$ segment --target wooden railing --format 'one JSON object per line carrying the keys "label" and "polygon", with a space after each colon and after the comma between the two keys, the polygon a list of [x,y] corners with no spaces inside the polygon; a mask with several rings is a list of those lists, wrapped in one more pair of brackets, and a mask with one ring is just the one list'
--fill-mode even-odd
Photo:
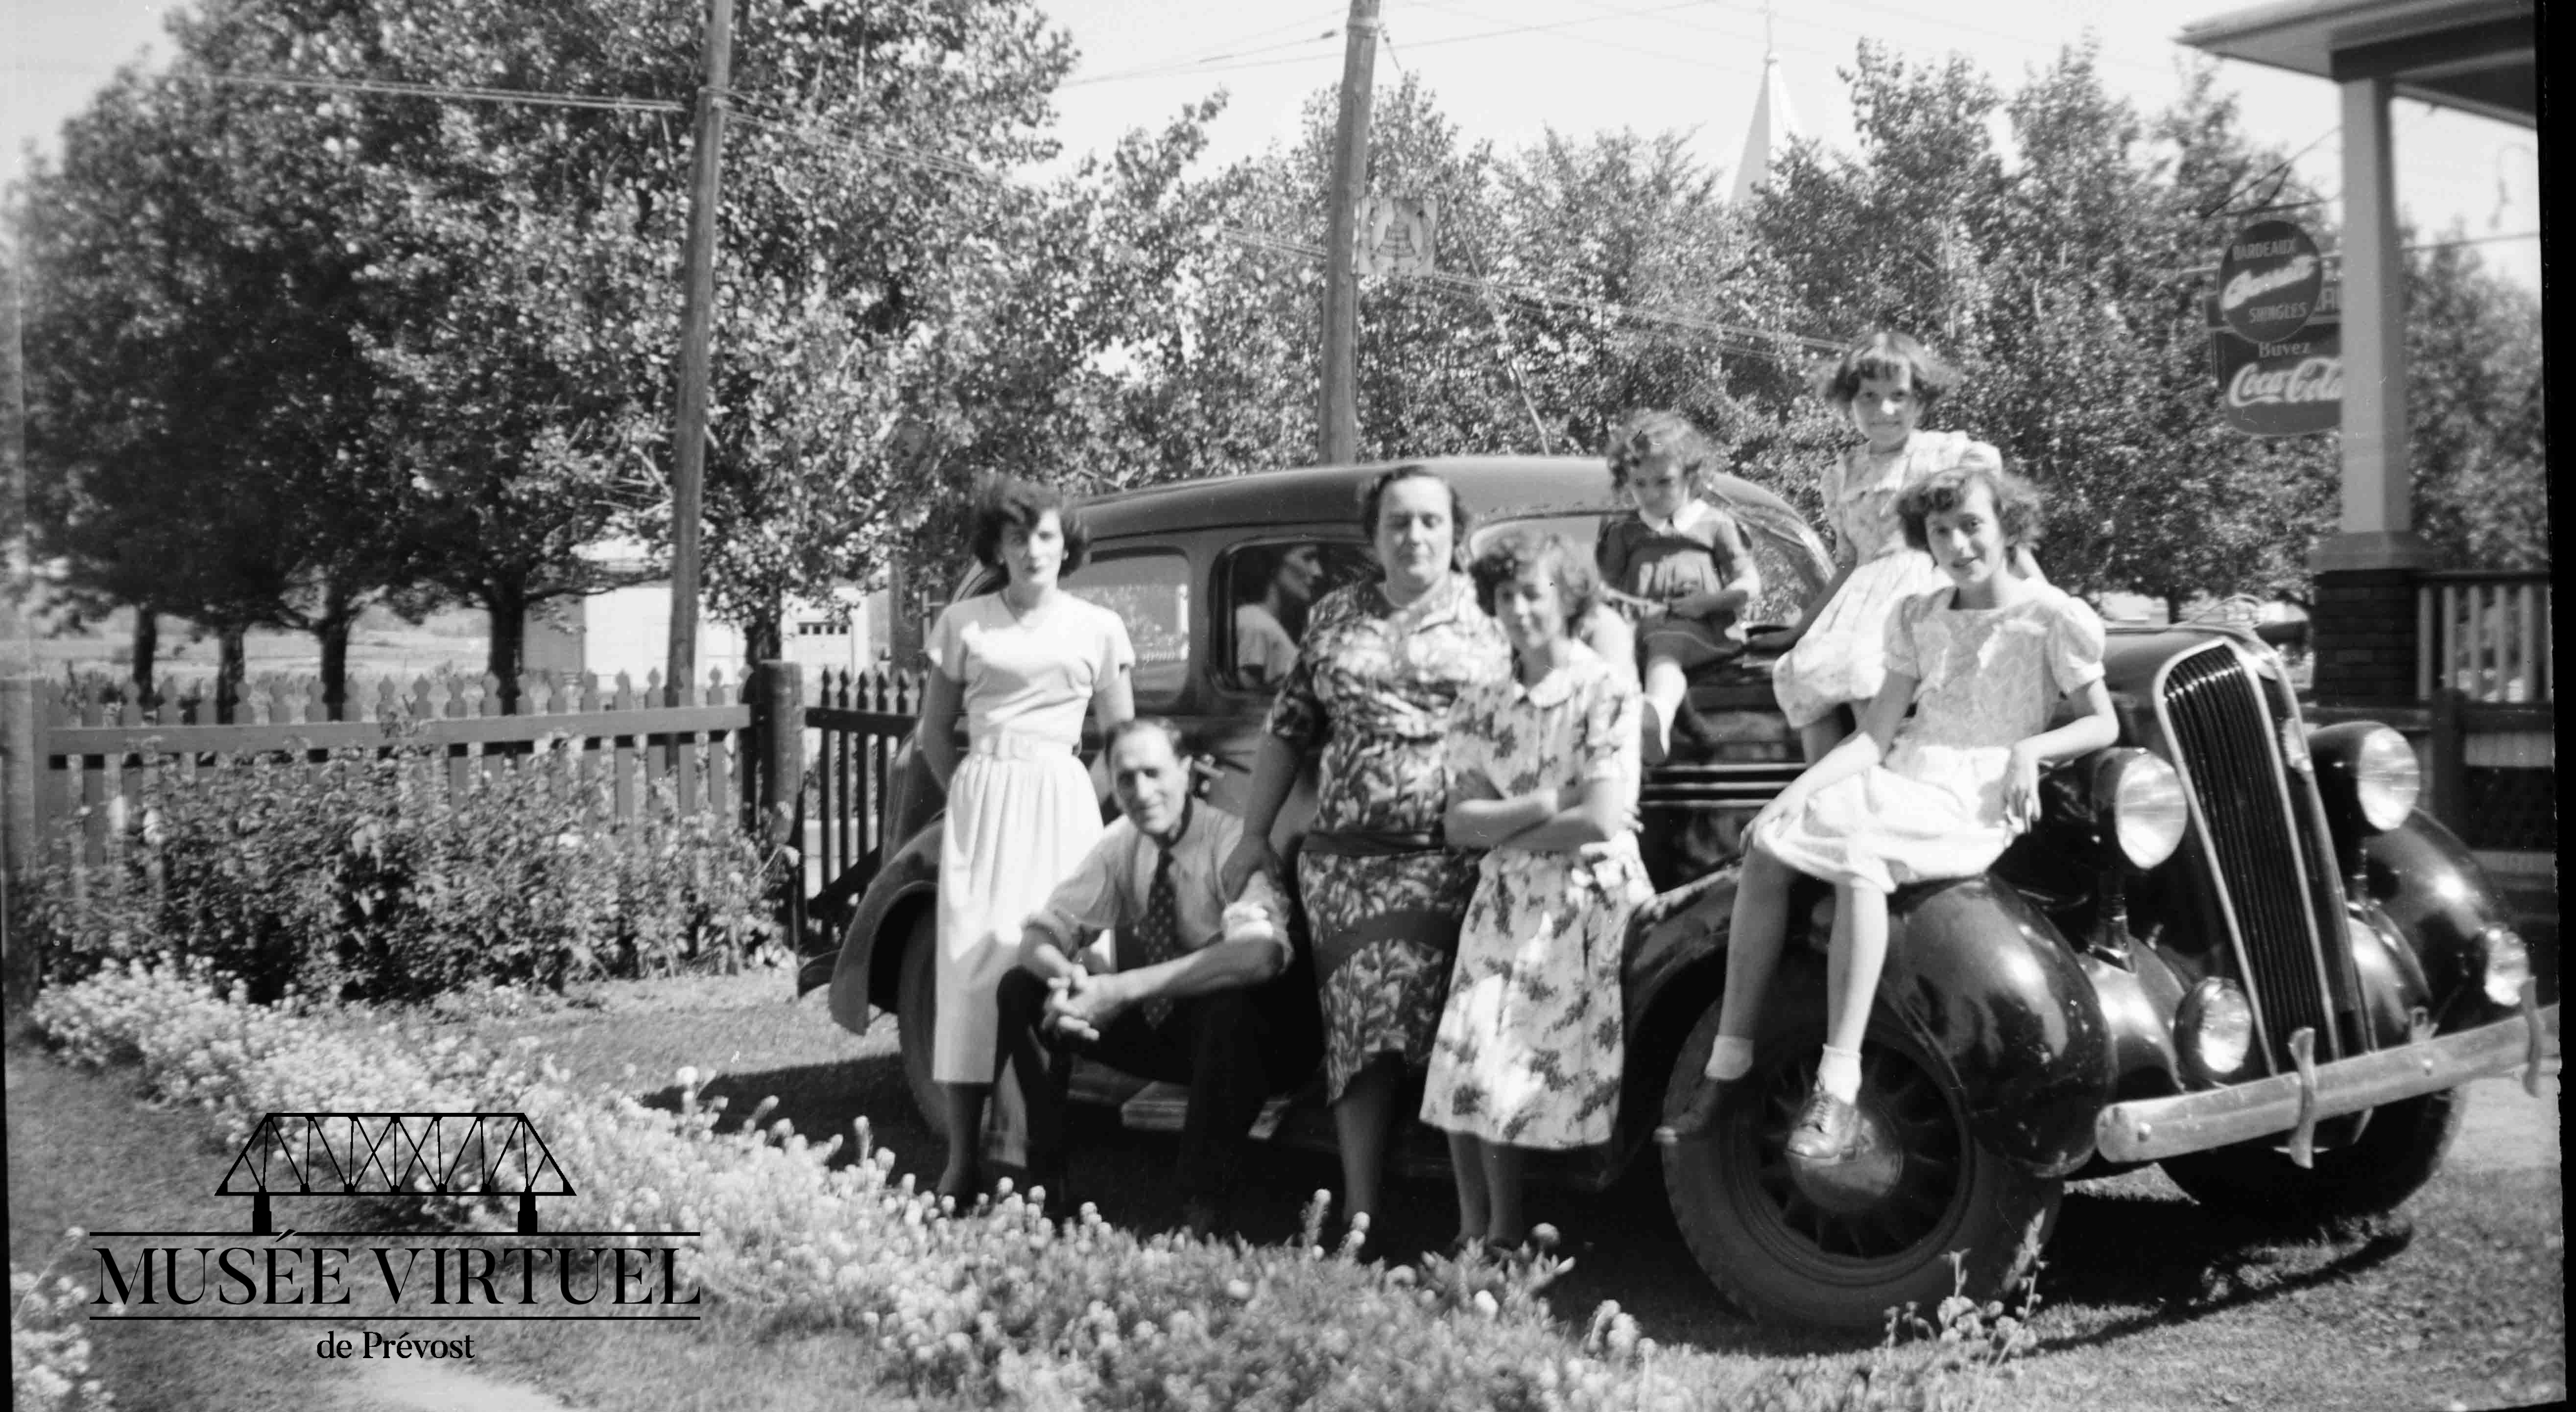
{"label": "wooden railing", "polygon": [[2554,655],[2551,642],[2551,586],[2548,572],[2431,572],[2418,579],[2418,697],[2432,702],[2440,692],[2457,690],[2471,703],[2540,704],[2554,701]]}

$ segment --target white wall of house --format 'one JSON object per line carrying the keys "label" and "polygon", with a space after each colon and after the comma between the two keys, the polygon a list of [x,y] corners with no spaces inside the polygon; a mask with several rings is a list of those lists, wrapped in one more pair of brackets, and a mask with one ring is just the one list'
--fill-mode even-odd
{"label": "white wall of house", "polygon": [[[557,605],[530,617],[526,647],[527,668],[565,674],[596,673],[606,686],[622,671],[639,688],[667,659],[671,590],[667,581],[622,587]],[[786,659],[803,665],[808,683],[816,682],[824,669],[847,671],[873,667],[886,640],[886,594],[836,590],[834,606],[791,599],[781,633]],[[698,647],[700,684],[711,670],[721,670],[727,683],[740,683],[749,670],[744,632],[734,624],[701,618]],[[836,623],[832,607],[846,603],[850,610]]]}

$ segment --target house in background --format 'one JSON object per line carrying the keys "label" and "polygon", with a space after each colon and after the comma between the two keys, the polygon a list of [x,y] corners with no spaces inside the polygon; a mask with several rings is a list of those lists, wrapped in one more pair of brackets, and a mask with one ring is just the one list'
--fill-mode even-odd
{"label": "house in background", "polygon": [[[524,653],[527,670],[566,674],[595,673],[606,684],[623,671],[638,688],[667,661],[672,588],[667,578],[641,582],[550,605],[528,615]],[[841,584],[825,602],[791,598],[786,607],[781,635],[785,659],[801,665],[810,684],[826,669],[848,671],[873,667],[887,641],[887,595]],[[728,684],[742,681],[749,669],[746,636],[737,625],[702,616],[697,651],[701,684],[708,672],[720,670]],[[647,573],[659,565],[640,542],[619,539],[592,546],[584,555],[603,568],[623,574]]]}

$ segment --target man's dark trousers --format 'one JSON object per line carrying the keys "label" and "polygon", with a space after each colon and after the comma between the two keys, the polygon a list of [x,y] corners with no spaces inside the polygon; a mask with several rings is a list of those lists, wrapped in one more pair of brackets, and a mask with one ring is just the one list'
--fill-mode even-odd
{"label": "man's dark trousers", "polygon": [[1177,999],[1159,1027],[1148,1021],[1144,1005],[1129,1006],[1093,1041],[1074,1041],[1040,1030],[1050,992],[1044,979],[1016,968],[999,983],[998,1083],[1004,1066],[1018,1066],[1027,1117],[1028,1172],[1031,1182],[1046,1187],[1049,1208],[1067,1212],[1065,1127],[1071,1073],[1077,1050],[1132,1075],[1188,1085],[1189,1101],[1180,1144],[1178,1175],[1183,1200],[1221,1200],[1235,1183],[1245,1138],[1267,1097],[1303,1082],[1320,1058],[1320,1033],[1311,968],[1301,962],[1265,983]]}

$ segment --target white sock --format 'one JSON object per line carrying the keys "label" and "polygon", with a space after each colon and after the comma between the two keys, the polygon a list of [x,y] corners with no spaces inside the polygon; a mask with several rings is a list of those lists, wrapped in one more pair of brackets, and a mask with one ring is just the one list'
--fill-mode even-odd
{"label": "white sock", "polygon": [[1824,1049],[1818,1073],[1818,1087],[1847,1105],[1856,1102],[1861,1076],[1859,1051],[1841,1049],[1828,1045]]}
{"label": "white sock", "polygon": [[1749,1072],[1755,1054],[1750,1040],[1720,1035],[1715,1041],[1703,1071],[1706,1078],[1723,1082],[1739,1079]]}

